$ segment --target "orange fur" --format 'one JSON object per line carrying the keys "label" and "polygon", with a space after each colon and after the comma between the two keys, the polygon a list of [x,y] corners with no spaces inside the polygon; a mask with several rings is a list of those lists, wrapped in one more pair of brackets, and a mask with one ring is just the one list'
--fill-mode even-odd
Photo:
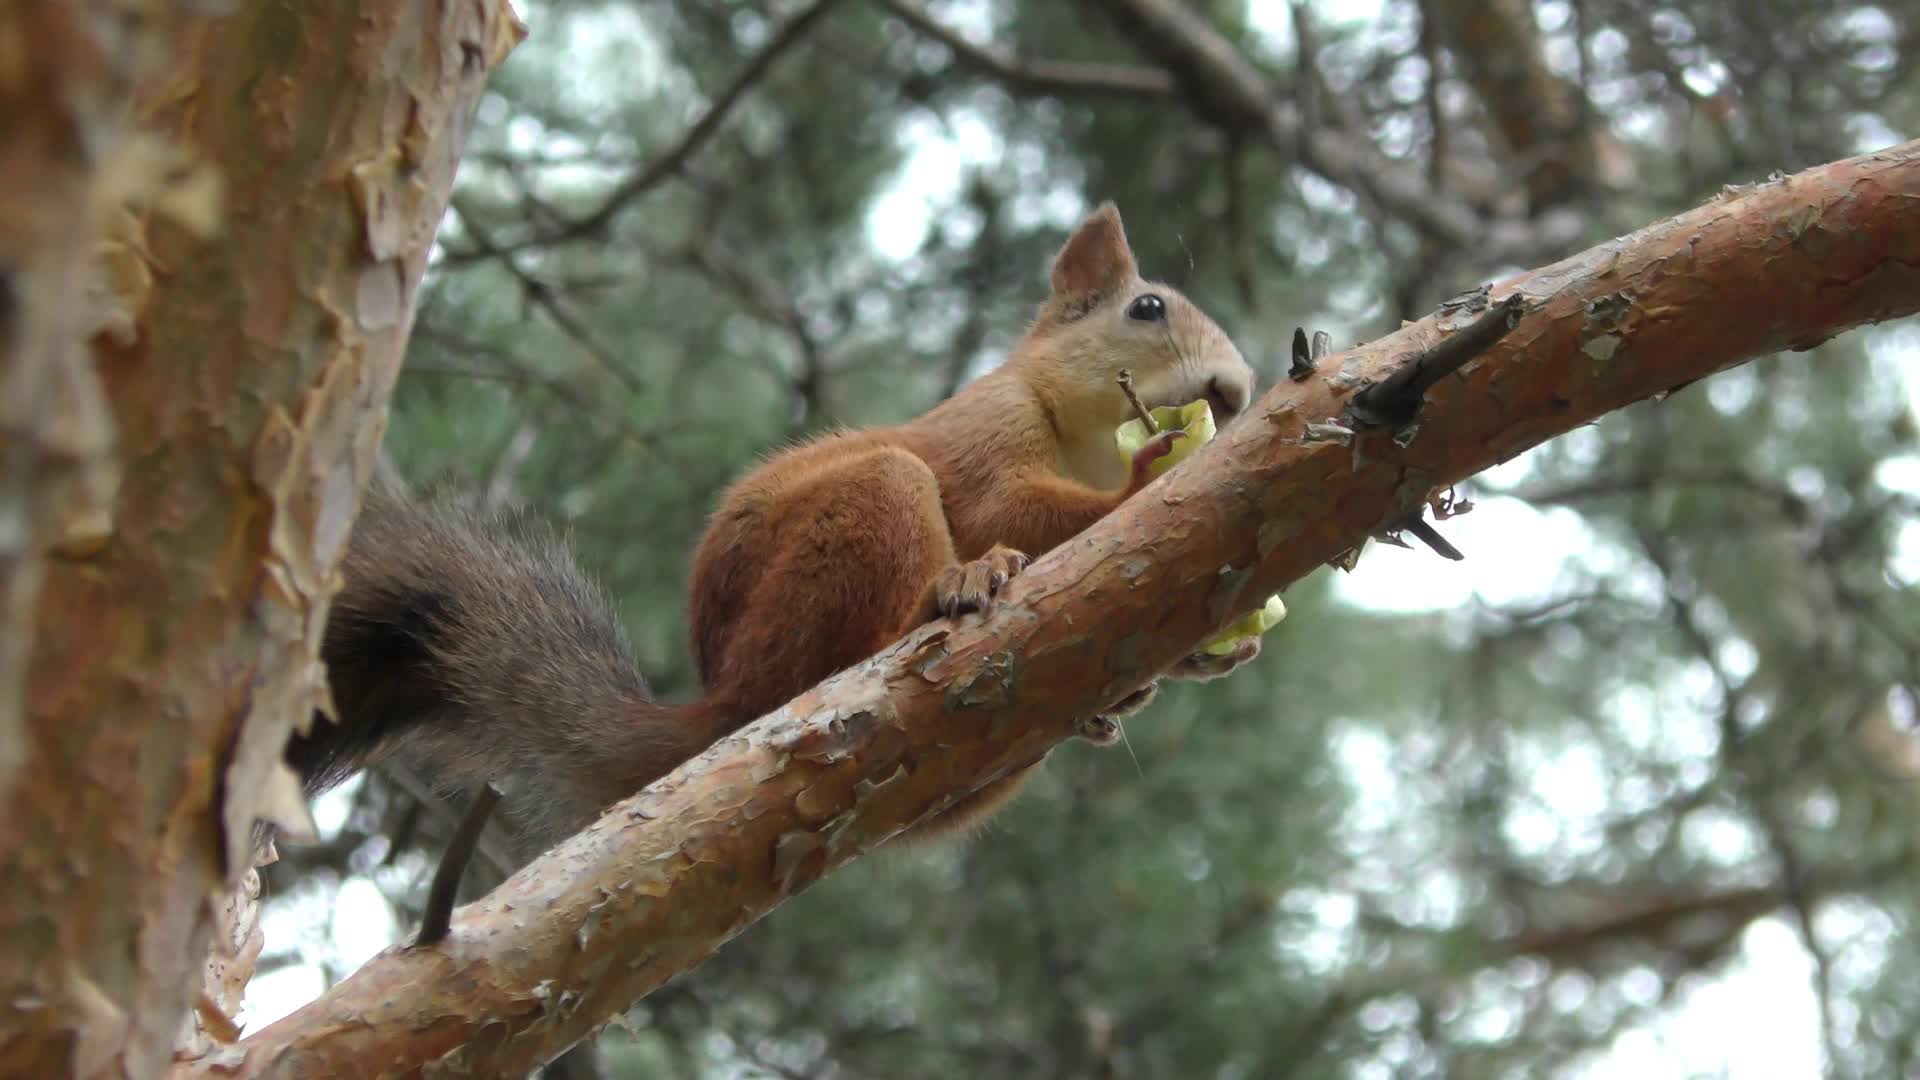
{"label": "orange fur", "polygon": [[[1140,280],[1116,210],[1106,203],[1082,224],[1055,259],[1050,297],[1006,362],[924,415],[899,426],[831,433],[776,454],[736,483],[723,497],[693,562],[690,609],[695,661],[709,701],[737,724],[772,710],[821,679],[872,654],[941,611],[982,609],[1028,554],[1041,554],[1092,525],[1146,483],[1145,462],[1167,450],[1167,442],[1149,446],[1130,474],[1113,452],[1113,429],[1132,414],[1115,378],[1125,368],[1150,406],[1210,397],[1223,420],[1247,405],[1254,376],[1220,328],[1174,289]],[[1027,775],[1023,771],[988,787],[935,823],[942,831],[972,824],[1012,796]],[[1161,297],[1167,313],[1162,324],[1128,318],[1128,305],[1147,292]]]}

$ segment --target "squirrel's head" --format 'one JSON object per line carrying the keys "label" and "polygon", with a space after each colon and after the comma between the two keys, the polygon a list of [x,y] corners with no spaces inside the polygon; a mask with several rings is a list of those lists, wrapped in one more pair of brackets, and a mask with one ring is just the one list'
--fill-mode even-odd
{"label": "squirrel's head", "polygon": [[1181,405],[1205,397],[1222,427],[1248,407],[1257,379],[1233,343],[1215,322],[1171,286],[1141,279],[1115,204],[1106,201],[1079,225],[1052,262],[1050,295],[1011,360],[1069,416],[1111,429],[1135,415],[1117,381],[1121,370],[1130,371],[1135,390],[1146,406]]}

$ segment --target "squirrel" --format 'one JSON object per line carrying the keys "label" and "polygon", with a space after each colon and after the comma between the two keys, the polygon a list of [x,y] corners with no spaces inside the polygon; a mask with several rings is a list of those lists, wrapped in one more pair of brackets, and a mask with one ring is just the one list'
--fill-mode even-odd
{"label": "squirrel", "polygon": [[[1116,380],[1125,369],[1147,407],[1206,399],[1223,424],[1249,405],[1256,377],[1224,331],[1175,289],[1141,279],[1117,209],[1105,202],[1078,226],[1052,261],[1049,296],[1005,362],[916,419],[894,426],[830,432],[775,453],[732,485],[715,509],[691,566],[691,652],[704,694],[686,705],[653,700],[610,602],[550,529],[521,516],[491,516],[372,491],[351,536],[322,646],[335,712],[291,739],[286,755],[312,795],[366,766],[392,757],[448,792],[498,787],[523,862],[728,734],[932,619],[983,611],[1029,560],[1078,534],[1151,482],[1150,464],[1170,451],[1179,431],[1160,434],[1125,463],[1115,451],[1114,429],[1133,413]],[[1033,767],[1003,778],[908,832],[921,839],[968,829],[1013,797]],[[1195,654],[1165,674],[1186,680],[1219,677],[1258,654],[1257,638],[1224,657]],[[1109,717],[1139,710],[1158,681],[1107,710]],[[1110,741],[1111,723],[1081,729],[1093,741]]]}

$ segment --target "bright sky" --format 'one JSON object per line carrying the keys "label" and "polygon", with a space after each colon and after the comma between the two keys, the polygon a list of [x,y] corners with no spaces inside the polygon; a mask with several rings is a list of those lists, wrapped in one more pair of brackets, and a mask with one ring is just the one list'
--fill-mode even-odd
{"label": "bright sky", "polygon": [[[1820,1075],[1819,1027],[1809,959],[1793,926],[1770,917],[1747,930],[1738,958],[1723,975],[1699,981],[1653,1021],[1628,1029],[1602,1054],[1568,1074],[1586,1080],[1720,1075],[1736,1080],[1776,1080]],[[1469,557],[1461,564],[1444,564],[1429,553],[1372,545],[1356,574],[1337,575],[1337,595],[1348,604],[1377,610],[1426,611],[1456,609],[1474,601],[1502,606],[1554,594],[1571,559],[1603,564],[1608,558],[1574,512],[1536,510],[1514,500],[1493,498],[1442,528]],[[903,260],[918,249],[931,215],[957,198],[964,164],[996,161],[1003,148],[988,125],[961,115],[949,129],[918,122],[903,133],[910,155],[893,188],[878,199],[869,220],[869,237],[881,256]],[[298,928],[328,918],[336,962],[347,971],[395,940],[402,931],[376,886],[364,879],[343,886],[332,911],[275,909],[265,928],[270,942],[298,935]],[[1607,804],[1606,778],[1576,756],[1542,765],[1543,828],[1588,817]],[[319,970],[293,967],[255,980],[248,993],[249,1031],[295,1009],[323,989]],[[1339,757],[1364,788],[1386,795],[1396,785],[1388,746],[1358,737],[1340,748]],[[1904,385],[1920,413],[1920,380],[1905,375],[1920,368],[1920,331],[1886,334],[1875,362]],[[1292,48],[1288,5],[1278,0],[1249,0],[1249,11],[1276,53]],[[1314,5],[1325,21],[1365,21],[1378,16],[1375,0],[1324,0]],[[1882,482],[1920,493],[1920,460],[1907,459],[1882,468]],[[323,796],[315,810],[324,831],[340,827],[350,787]],[[978,38],[986,32],[984,8],[975,1],[951,9],[950,22]],[[1911,531],[1897,574],[1907,581],[1920,580],[1920,536]],[[1529,459],[1524,456],[1486,476],[1502,486],[1526,475]],[[1080,206],[1048,206],[1065,224],[1081,211]],[[1342,918],[1337,902],[1328,908],[1329,931],[1336,931]],[[615,35],[624,40],[637,25],[623,18]],[[1842,918],[1831,928],[1837,932],[1856,929]],[[1656,991],[1649,973],[1645,992]]]}

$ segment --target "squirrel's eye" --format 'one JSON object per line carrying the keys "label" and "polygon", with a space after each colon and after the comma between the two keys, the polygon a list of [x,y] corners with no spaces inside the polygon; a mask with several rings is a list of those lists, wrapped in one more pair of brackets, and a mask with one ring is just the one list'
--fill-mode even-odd
{"label": "squirrel's eye", "polygon": [[1145,294],[1135,299],[1127,309],[1127,316],[1135,321],[1154,322],[1164,321],[1167,314],[1166,305],[1160,296],[1153,294]]}

